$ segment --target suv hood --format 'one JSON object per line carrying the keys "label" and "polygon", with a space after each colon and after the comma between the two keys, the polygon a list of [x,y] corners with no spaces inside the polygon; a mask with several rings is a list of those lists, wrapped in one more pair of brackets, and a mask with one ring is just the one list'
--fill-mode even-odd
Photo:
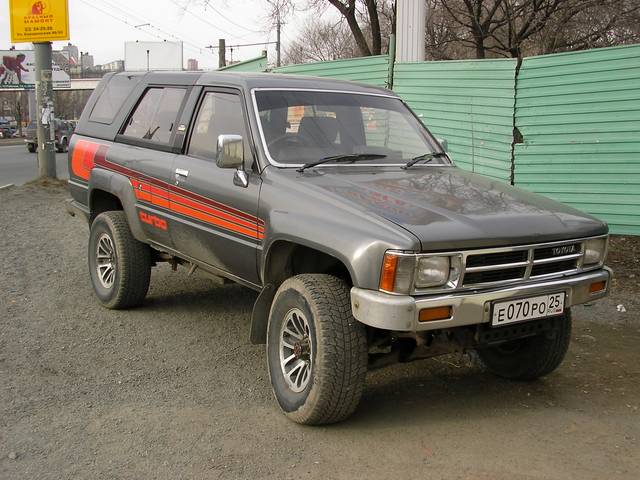
{"label": "suv hood", "polygon": [[552,200],[455,167],[416,167],[406,170],[395,167],[340,166],[319,168],[302,176],[309,186],[337,196],[398,225],[412,233],[419,239],[423,250],[445,250],[463,248],[493,247],[570,239],[606,234],[608,229],[605,223],[575,209]]}

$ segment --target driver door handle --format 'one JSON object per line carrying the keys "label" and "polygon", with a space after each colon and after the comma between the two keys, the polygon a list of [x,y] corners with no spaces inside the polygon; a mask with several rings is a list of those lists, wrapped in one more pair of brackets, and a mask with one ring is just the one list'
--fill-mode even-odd
{"label": "driver door handle", "polygon": [[176,178],[181,177],[188,177],[189,171],[184,169],[176,168],[175,170]]}

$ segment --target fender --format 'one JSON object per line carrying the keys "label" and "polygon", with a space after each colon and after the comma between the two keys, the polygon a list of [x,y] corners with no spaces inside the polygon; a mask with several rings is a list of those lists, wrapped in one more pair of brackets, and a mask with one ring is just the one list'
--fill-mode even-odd
{"label": "fender", "polygon": [[127,177],[119,173],[108,171],[97,166],[92,170],[89,182],[89,207],[92,212],[94,207],[90,204],[93,190],[102,190],[115,196],[119,199],[127,218],[128,223],[134,237],[141,242],[147,242],[147,237],[137,215],[136,206],[137,201],[135,197],[131,183]]}
{"label": "fender", "polygon": [[355,282],[355,279],[352,267],[344,256],[338,252],[327,247],[299,237],[288,235],[278,235],[280,236],[270,238],[264,250],[261,266],[261,279],[263,280],[264,286],[254,304],[251,320],[250,338],[251,344],[265,344],[270,311],[273,299],[275,296],[278,286],[273,278],[266,279],[266,268],[269,263],[273,245],[280,241],[302,246],[316,250],[339,260],[347,269],[351,277]]}

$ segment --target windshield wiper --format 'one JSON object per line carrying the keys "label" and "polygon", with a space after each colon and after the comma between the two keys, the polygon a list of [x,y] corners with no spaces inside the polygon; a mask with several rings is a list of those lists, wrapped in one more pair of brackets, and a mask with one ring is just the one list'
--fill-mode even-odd
{"label": "windshield wiper", "polygon": [[352,162],[385,158],[387,155],[382,154],[364,153],[359,154],[342,154],[324,157],[318,160],[306,163],[301,167],[296,170],[299,172],[303,172],[305,169],[310,168],[315,166],[333,161],[336,162]]}
{"label": "windshield wiper", "polygon": [[447,157],[446,152],[436,152],[423,154],[415,157],[410,160],[401,168],[406,169],[410,168],[418,162],[424,160],[426,164],[435,158],[443,157]]}

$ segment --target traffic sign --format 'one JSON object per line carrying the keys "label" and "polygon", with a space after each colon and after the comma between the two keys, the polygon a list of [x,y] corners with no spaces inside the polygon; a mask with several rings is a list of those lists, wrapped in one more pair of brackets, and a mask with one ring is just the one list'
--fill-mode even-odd
{"label": "traffic sign", "polygon": [[36,42],[45,42],[57,40],[69,40],[68,0],[9,0],[11,32],[11,39],[13,43]]}

